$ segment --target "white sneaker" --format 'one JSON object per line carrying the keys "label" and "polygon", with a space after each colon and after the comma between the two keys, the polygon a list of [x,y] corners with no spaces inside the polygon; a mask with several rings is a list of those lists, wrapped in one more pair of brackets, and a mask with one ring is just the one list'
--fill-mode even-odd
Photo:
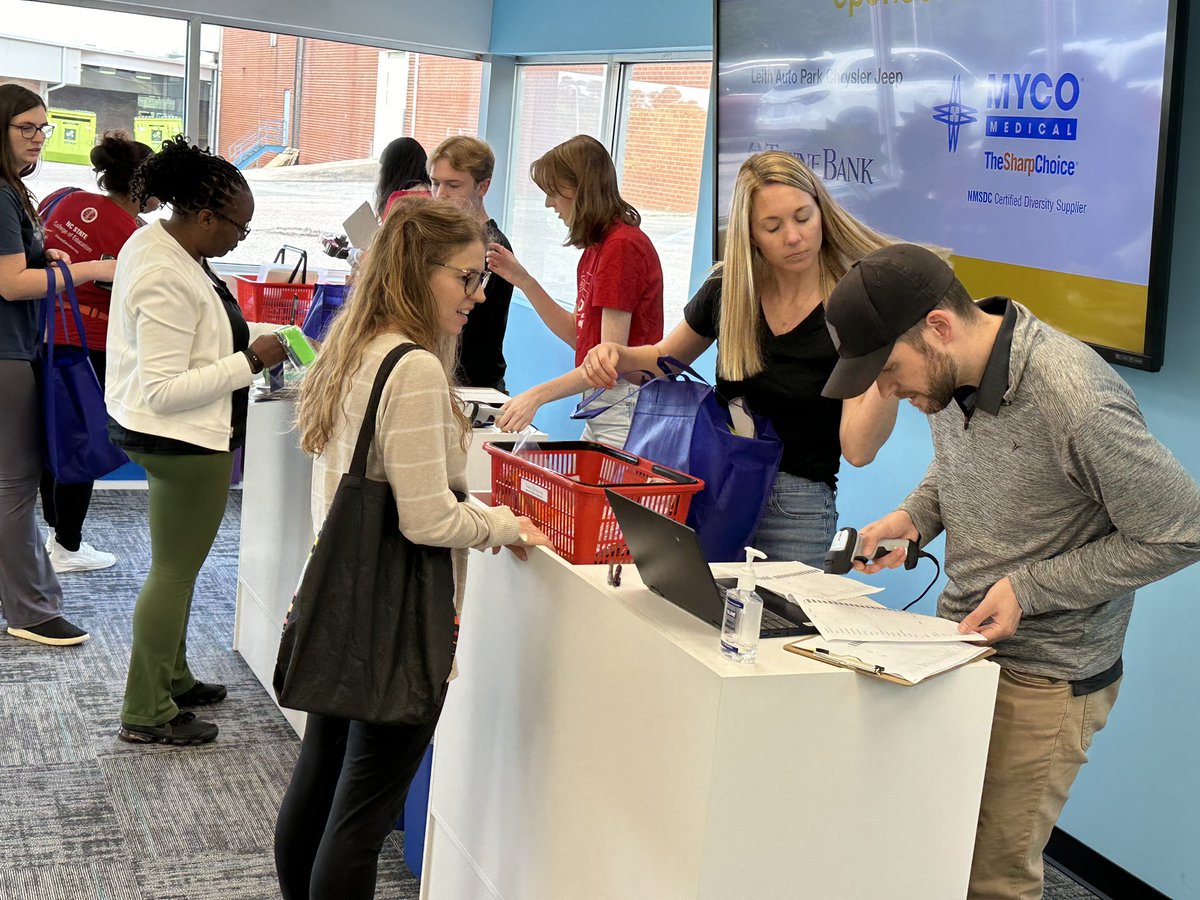
{"label": "white sneaker", "polygon": [[90,543],[83,541],[77,551],[71,552],[55,540],[51,542],[49,555],[54,571],[58,573],[80,572],[107,568],[115,565],[116,559],[114,554],[96,550]]}

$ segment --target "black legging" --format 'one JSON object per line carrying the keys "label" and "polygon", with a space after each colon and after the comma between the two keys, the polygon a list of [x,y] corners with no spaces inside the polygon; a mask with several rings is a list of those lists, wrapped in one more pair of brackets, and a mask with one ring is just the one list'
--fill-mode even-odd
{"label": "black legging", "polygon": [[440,708],[432,720],[420,725],[381,726],[312,714],[308,715],[299,757],[280,809],[275,836],[275,860],[283,900],[369,900],[375,896],[379,852],[403,809],[408,789],[435,730]]}
{"label": "black legging", "polygon": [[[94,483],[60,484],[49,470],[44,469],[40,485],[44,519],[56,536],[57,543],[72,552],[78,551],[82,540],[82,529],[90,504]],[[100,383],[104,385],[106,370],[106,354],[104,350],[89,349],[89,356]]]}

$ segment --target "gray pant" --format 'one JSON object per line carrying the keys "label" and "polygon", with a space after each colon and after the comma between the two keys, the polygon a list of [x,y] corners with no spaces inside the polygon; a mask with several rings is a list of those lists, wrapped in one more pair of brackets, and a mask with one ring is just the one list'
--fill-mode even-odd
{"label": "gray pant", "polygon": [[0,608],[10,628],[28,628],[61,616],[63,603],[62,591],[45,549],[35,513],[35,506],[42,470],[40,447],[40,404],[33,369],[28,361],[0,359],[0,385],[9,415],[0,430]]}

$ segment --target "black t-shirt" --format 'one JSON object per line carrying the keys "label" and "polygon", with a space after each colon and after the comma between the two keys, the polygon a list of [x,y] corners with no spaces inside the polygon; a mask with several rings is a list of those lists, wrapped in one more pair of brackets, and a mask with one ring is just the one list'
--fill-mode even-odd
{"label": "black t-shirt", "polygon": [[[733,382],[717,377],[717,390],[726,401],[745,396],[751,410],[770,419],[783,443],[781,470],[794,475],[835,486],[841,455],[839,433],[842,402],[821,397],[821,392],[838,358],[825,321],[823,305],[818,305],[810,315],[789,332],[777,336],[772,333],[759,305],[758,325],[764,362],[764,370],[746,381]],[[707,280],[684,309],[685,322],[700,336],[712,339],[718,338],[720,311],[721,281],[719,276]]]}
{"label": "black t-shirt", "polygon": [[[125,428],[109,415],[108,422],[108,434],[112,443],[128,451],[166,455],[206,455],[220,452],[177,439],[135,431]],[[249,347],[249,328],[239,305],[223,280],[210,269],[205,261],[201,265],[213,284],[230,324],[235,352],[242,352]],[[232,394],[231,433],[229,452],[244,445],[247,422],[249,387],[235,390]]]}
{"label": "black t-shirt", "polygon": [[[21,199],[10,185],[0,182],[0,257],[24,253],[27,268],[44,269],[46,265],[41,228],[32,223]],[[10,302],[0,298],[0,359],[34,360],[40,338],[41,300]]]}
{"label": "black t-shirt", "polygon": [[[460,384],[471,387],[492,387],[503,391],[506,368],[503,346],[513,288],[512,284],[492,273],[485,291],[485,301],[473,308],[462,331],[457,377]],[[492,219],[486,225],[489,242],[495,242],[511,250],[511,244]]]}

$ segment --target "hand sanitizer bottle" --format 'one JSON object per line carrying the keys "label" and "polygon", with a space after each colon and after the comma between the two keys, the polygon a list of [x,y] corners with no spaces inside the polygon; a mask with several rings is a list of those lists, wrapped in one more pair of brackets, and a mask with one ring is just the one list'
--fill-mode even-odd
{"label": "hand sanitizer bottle", "polygon": [[739,572],[737,587],[727,590],[720,645],[722,653],[728,658],[741,663],[751,664],[756,662],[763,607],[763,601],[756,591],[756,582],[753,569],[754,558],[766,559],[766,554],[752,547],[746,547],[746,564]]}

